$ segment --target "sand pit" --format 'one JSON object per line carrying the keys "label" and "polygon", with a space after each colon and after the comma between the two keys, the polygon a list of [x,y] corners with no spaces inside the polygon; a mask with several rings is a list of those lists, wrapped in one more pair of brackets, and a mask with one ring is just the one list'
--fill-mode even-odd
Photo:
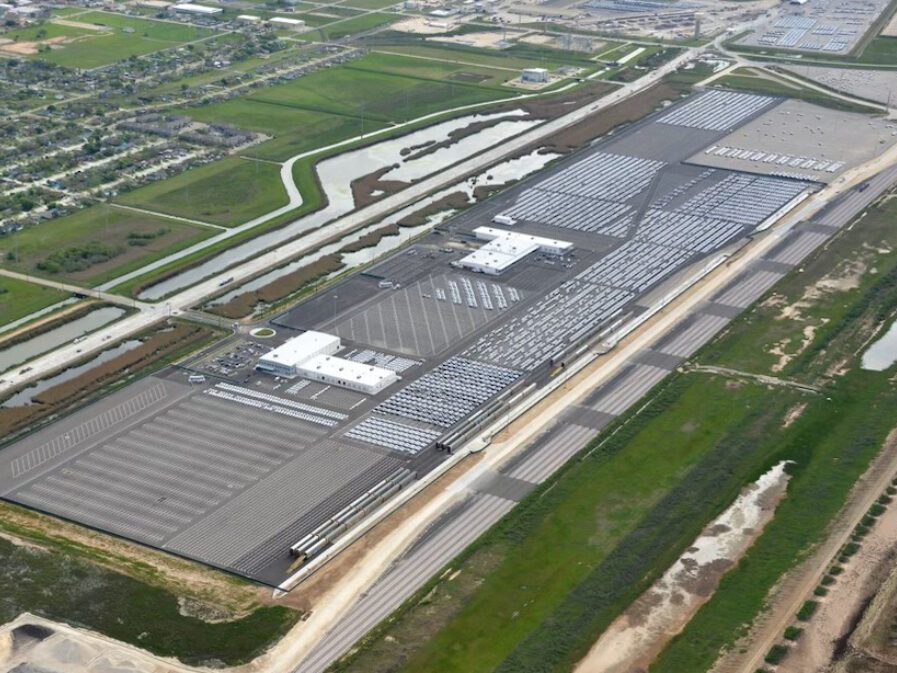
{"label": "sand pit", "polygon": [[507,34],[501,31],[496,31],[492,32],[481,32],[464,35],[457,35],[434,38],[434,41],[442,42],[480,48],[499,49],[503,49],[510,45],[507,40]]}
{"label": "sand pit", "polygon": [[40,41],[30,41],[10,42],[0,45],[0,52],[20,56],[25,56],[37,54],[41,46],[46,45],[52,47],[61,45],[69,39],[65,37],[56,37]]}
{"label": "sand pit", "polygon": [[880,33],[881,36],[892,37],[897,37],[897,14],[895,14]]}
{"label": "sand pit", "polygon": [[108,29],[107,27],[91,23],[81,22],[63,19],[55,19],[51,21],[51,23],[87,30],[101,32]]}

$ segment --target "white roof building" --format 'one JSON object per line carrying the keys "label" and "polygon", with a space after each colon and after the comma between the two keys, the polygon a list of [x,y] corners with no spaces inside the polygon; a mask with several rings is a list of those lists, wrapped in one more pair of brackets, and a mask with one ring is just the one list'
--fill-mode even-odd
{"label": "white roof building", "polygon": [[268,20],[272,25],[282,27],[293,29],[299,29],[305,27],[305,21],[298,19],[283,17],[275,17]]}
{"label": "white roof building", "polygon": [[393,370],[328,355],[318,355],[303,363],[298,369],[298,375],[303,377],[369,394],[376,394],[400,379]]}
{"label": "white roof building", "polygon": [[236,20],[242,23],[257,23],[261,21],[261,17],[256,15],[242,15],[237,15]]}
{"label": "white roof building", "polygon": [[301,377],[354,390],[373,395],[378,393],[393,383],[399,380],[399,376],[392,370],[333,356],[341,347],[341,341],[339,337],[321,332],[307,331],[276,348],[260,358],[255,369],[275,375],[288,378]]}
{"label": "white roof building", "polygon": [[543,83],[548,82],[550,77],[547,69],[543,68],[528,68],[523,70],[521,76],[522,80],[526,82]]}
{"label": "white roof building", "polygon": [[309,331],[289,340],[260,358],[257,364],[258,369],[280,375],[291,377],[297,376],[299,365],[319,355],[336,353],[339,349],[341,344],[339,337],[316,331]]}
{"label": "white roof building", "polygon": [[170,6],[170,10],[181,13],[184,13],[209,16],[219,14],[223,12],[223,8],[205,6],[192,3],[181,3]]}
{"label": "white roof building", "polygon": [[477,239],[488,241],[485,245],[458,261],[457,265],[472,271],[493,275],[498,275],[514,264],[536,251],[557,255],[565,254],[573,250],[573,243],[555,239],[551,239],[489,227],[478,227],[473,232]]}

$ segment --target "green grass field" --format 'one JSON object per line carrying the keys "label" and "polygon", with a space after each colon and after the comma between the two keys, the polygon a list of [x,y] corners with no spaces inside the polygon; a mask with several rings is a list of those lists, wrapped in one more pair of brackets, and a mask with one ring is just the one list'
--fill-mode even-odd
{"label": "green grass field", "polygon": [[33,55],[32,57],[72,67],[91,68],[109,64],[136,55],[140,55],[177,46],[212,34],[212,30],[170,22],[127,16],[109,12],[92,11],[77,14],[69,20],[96,26],[96,30],[83,27],[69,26],[46,22],[23,29],[15,29],[1,35],[19,41],[32,41],[63,37],[70,39],[48,51]]}
{"label": "green grass field", "polygon": [[0,276],[0,321],[5,324],[21,318],[41,309],[68,298],[68,294],[59,290],[16,279]]}
{"label": "green grass field", "polygon": [[172,178],[148,185],[116,198],[118,203],[225,226],[235,226],[287,204],[288,198],[279,177],[279,166],[273,164],[231,157],[185,172]]}
{"label": "green grass field", "polygon": [[100,34],[87,29],[47,22],[45,22],[23,27],[16,27],[0,33],[4,39],[10,39],[16,42],[25,42],[41,40],[47,40],[62,37],[72,38],[84,36],[95,36]]}
{"label": "green grass field", "polygon": [[[382,13],[369,13],[329,25],[322,29],[325,40],[333,41],[390,24],[399,20],[401,16],[396,14]],[[311,39],[319,38],[319,33],[311,33],[307,35]]]}
{"label": "green grass field", "polygon": [[462,66],[408,57],[374,53],[347,64],[308,75],[291,82],[256,91],[249,95],[206,106],[187,108],[176,111],[204,122],[225,122],[238,127],[271,135],[275,139],[244,150],[243,155],[282,162],[296,154],[332,144],[355,136],[384,128],[391,122],[403,121],[448,107],[509,97],[514,92],[493,88],[518,73],[474,66]]}
{"label": "green grass field", "polygon": [[498,69],[489,67],[472,65],[473,61],[463,64],[398,55],[375,52],[352,64],[353,68],[417,78],[473,83],[483,86],[500,86],[508,81],[519,77],[519,70]]}
{"label": "green grass field", "polygon": [[179,112],[204,122],[225,122],[238,127],[271,135],[275,138],[247,149],[241,154],[268,160],[283,161],[298,153],[311,150],[356,136],[363,131],[367,133],[384,127],[385,123],[352,117],[267,103],[247,98],[236,98],[224,102],[202,107],[186,108]]}
{"label": "green grass field", "polygon": [[346,6],[361,9],[384,9],[401,3],[396,0],[346,0],[343,4]]}
{"label": "green grass field", "polygon": [[[99,205],[78,212],[72,215],[30,226],[0,239],[0,254],[6,267],[31,273],[40,273],[36,266],[55,251],[82,247],[93,242],[100,242],[122,251],[107,262],[76,272],[53,275],[52,279],[63,279],[88,285],[95,285],[214,235],[215,230],[103,205]],[[129,245],[129,234],[155,232],[166,228],[165,234],[141,246]],[[14,260],[7,258],[8,253],[12,253]]]}
{"label": "green grass field", "polygon": [[362,58],[339,67],[313,73],[291,82],[271,87],[251,94],[248,99],[287,107],[367,119],[380,122],[403,121],[447,108],[493,100],[509,96],[508,92],[448,81],[420,79],[365,70],[366,59]]}
{"label": "green grass field", "polygon": [[415,44],[375,45],[375,51],[380,51],[422,57],[428,59],[434,59],[438,62],[449,63],[456,61],[476,64],[482,67],[506,68],[514,71],[518,71],[528,67],[544,67],[550,69],[555,69],[567,64],[563,59],[553,59],[544,54],[537,55],[532,58],[517,56],[508,54],[506,50],[479,49],[471,47],[450,45],[441,45],[437,43],[413,43]]}

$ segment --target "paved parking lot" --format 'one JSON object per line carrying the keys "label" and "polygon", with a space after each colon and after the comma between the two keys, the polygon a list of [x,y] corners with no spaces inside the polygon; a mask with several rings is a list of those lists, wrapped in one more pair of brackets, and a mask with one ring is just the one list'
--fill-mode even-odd
{"label": "paved parking lot", "polygon": [[[456,440],[490,413],[502,413],[504,401],[529,384],[541,385],[567,353],[645,310],[639,301],[668,294],[682,274],[743,243],[755,227],[813,185],[792,179],[761,177],[689,165],[682,162],[728,134],[732,125],[746,123],[780,104],[781,100],[726,93],[724,115],[713,91],[666,110],[457,216],[411,247],[362,272],[348,276],[270,321],[278,334],[266,340],[233,336],[188,363],[138,382],[9,447],[0,456],[0,496],[272,584],[282,582],[292,563],[288,548],[399,469],[410,470],[419,478],[446,458],[435,442]],[[301,379],[284,380],[252,371],[256,355],[306,329],[320,329],[341,335],[344,357],[394,369],[402,379],[375,397]],[[451,264],[480,245],[471,232],[500,213],[514,211],[516,231],[574,242],[574,252],[562,258],[536,252],[496,278],[461,270]],[[675,343],[640,356],[629,369],[578,410],[582,432],[601,428],[677,365],[687,343]],[[523,493],[513,473],[488,482],[490,498]],[[593,210],[617,205],[608,221],[580,221],[584,199]],[[813,241],[796,241],[768,263],[785,266]],[[725,314],[746,298],[723,295],[708,315]],[[550,460],[533,465],[526,474],[542,475],[556,464]],[[582,437],[559,441],[559,461]],[[188,375],[201,370],[208,380],[190,386]],[[693,327],[702,336],[717,324]]]}

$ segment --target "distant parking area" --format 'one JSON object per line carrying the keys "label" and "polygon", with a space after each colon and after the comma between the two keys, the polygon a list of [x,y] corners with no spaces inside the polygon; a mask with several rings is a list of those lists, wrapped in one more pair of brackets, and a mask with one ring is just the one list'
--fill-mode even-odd
{"label": "distant parking area", "polygon": [[803,5],[788,7],[788,11],[776,12],[775,16],[764,25],[740,40],[739,44],[750,46],[813,52],[823,55],[846,55],[854,49],[888,5],[888,0],[813,0]]}

